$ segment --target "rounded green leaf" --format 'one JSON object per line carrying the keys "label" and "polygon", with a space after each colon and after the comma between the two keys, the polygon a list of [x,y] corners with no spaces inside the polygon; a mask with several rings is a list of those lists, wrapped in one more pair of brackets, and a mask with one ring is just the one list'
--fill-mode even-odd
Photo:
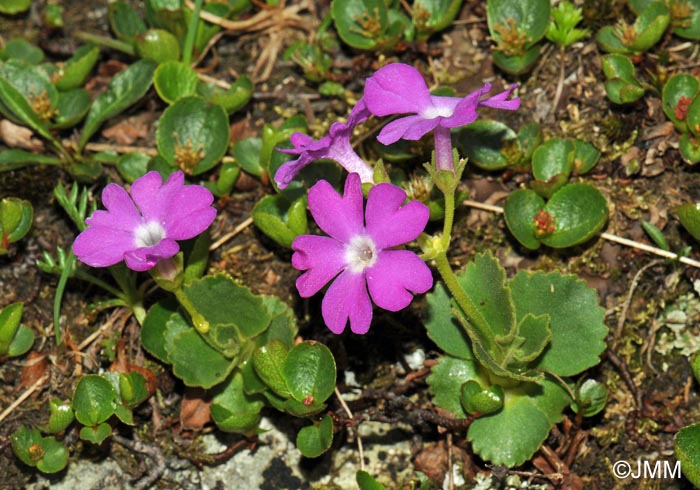
{"label": "rounded green leaf", "polygon": [[509,230],[518,241],[528,249],[535,250],[540,247],[540,242],[536,233],[536,229],[534,223],[535,218],[545,205],[544,199],[534,191],[527,189],[520,189],[511,193],[506,200],[504,207],[504,217]]}
{"label": "rounded green leaf", "polygon": [[188,386],[197,386],[205,388],[210,388],[224,381],[236,365],[234,361],[225,357],[217,350],[204,341],[199,333],[195,330],[190,328],[175,335],[172,340],[172,349],[168,353],[168,360],[173,366],[173,373],[182,380]]}
{"label": "rounded green leaf", "polygon": [[539,240],[546,245],[555,248],[563,248],[573,246],[584,242],[590,239],[602,229],[608,218],[607,202],[601,193],[594,187],[588,184],[580,183],[566,185],[554,194],[544,207],[544,211],[550,215],[553,220],[554,230],[551,234],[542,236]]}
{"label": "rounded green leaf", "polygon": [[324,402],[334,391],[336,379],[336,369],[335,360],[329,349],[325,345],[311,341],[304,341],[290,350],[284,363],[283,372],[287,387],[290,393],[295,400],[307,406]]}
{"label": "rounded green leaf", "polygon": [[50,415],[47,427],[49,433],[56,434],[62,432],[69,426],[74,419],[73,409],[70,403],[64,403],[58,399],[52,399],[49,404],[50,408]]}
{"label": "rounded green leaf", "polygon": [[146,59],[150,59],[160,63],[173,60],[179,60],[181,54],[179,40],[171,33],[162,29],[150,29],[144,33],[137,35],[134,42],[137,54],[142,58]]}
{"label": "rounded green leaf", "polygon": [[44,54],[41,49],[24,39],[20,38],[9,39],[4,45],[4,47],[0,52],[0,59],[19,59],[36,66],[44,60]]}
{"label": "rounded green leaf", "polygon": [[144,22],[131,6],[122,0],[109,3],[109,20],[111,28],[115,35],[121,40],[131,44],[136,36],[145,32],[147,28]]}
{"label": "rounded green leaf", "polygon": [[163,62],[159,65],[154,74],[154,86],[156,91],[163,101],[170,104],[183,97],[195,94],[199,80],[196,72],[189,66],[179,61],[173,61]]}
{"label": "rounded green leaf", "polygon": [[159,121],[156,137],[158,150],[169,164],[182,170],[191,175],[198,175],[211,169],[220,161],[227,151],[230,137],[228,122],[228,116],[221,106],[214,104],[208,104],[203,98],[196,96],[188,96],[180,99],[165,110]]}
{"label": "rounded green leaf", "polygon": [[5,356],[8,352],[11,344],[19,329],[23,311],[23,302],[15,302],[5,307],[0,310],[0,356]]}
{"label": "rounded green leaf", "polygon": [[632,27],[636,33],[636,36],[629,46],[633,50],[639,52],[646,51],[655,45],[661,38],[664,34],[670,22],[670,13],[668,8],[664,2],[657,1],[650,4],[635,21]]}
{"label": "rounded green leaf", "polygon": [[688,203],[680,206],[676,210],[680,223],[696,240],[700,240],[700,205]]}
{"label": "rounded green leaf", "polygon": [[689,105],[687,109],[686,120],[689,131],[694,135],[696,139],[700,136],[700,97],[696,96]]}
{"label": "rounded green leaf", "polygon": [[60,68],[58,80],[55,82],[56,88],[62,91],[71,90],[82,86],[85,82],[96,62],[99,56],[99,47],[95,45],[84,45],[77,49],[71,58],[68,59]]}
{"label": "rounded green leaf", "polygon": [[608,392],[606,386],[593,379],[588,379],[576,388],[576,400],[572,401],[572,408],[577,414],[582,406],[582,414],[586,417],[591,417],[602,411],[608,399]]}
{"label": "rounded green leaf", "polygon": [[98,445],[102,444],[106,438],[112,434],[112,428],[109,424],[105,422],[100,424],[95,427],[91,427],[87,426],[82,428],[79,434],[81,439],[92,443]]}
{"label": "rounded green leaf", "polygon": [[504,30],[515,29],[525,37],[526,41],[525,48],[529,48],[543,38],[549,25],[551,8],[549,0],[522,0],[515,2],[508,0],[489,0],[486,5],[488,26],[492,37],[500,45],[507,45],[501,35]]}
{"label": "rounded green leaf", "polygon": [[268,343],[258,348],[253,354],[253,363],[256,373],[264,383],[278,395],[284,398],[288,398],[290,394],[284,374],[284,366],[289,350],[286,344],[280,340],[273,340]]}
{"label": "rounded green leaf", "polygon": [[121,155],[118,159],[116,167],[121,176],[128,182],[133,182],[147,173],[148,169],[148,165],[151,160],[151,157],[142,153],[134,152]]}
{"label": "rounded green leaf", "polygon": [[[386,3],[380,0],[333,0],[331,4],[331,11],[335,26],[342,41],[354,48],[369,50],[376,48],[381,44],[382,35],[388,27],[388,17]],[[371,23],[377,26],[371,31],[362,26]]]}
{"label": "rounded green leaf", "polygon": [[520,55],[513,55],[509,56],[503,53],[503,51],[494,51],[492,55],[494,63],[500,68],[507,72],[515,75],[519,75],[525,73],[533,67],[539,56],[540,50],[540,45],[534,45],[526,50],[524,54]]}
{"label": "rounded green leaf", "polygon": [[253,222],[260,230],[280,245],[289,248],[294,240],[298,235],[298,233],[293,232],[288,224],[289,216],[288,214],[292,205],[286,194],[267,195],[258,201],[253,210]]}
{"label": "rounded green leaf", "polygon": [[623,44],[614,27],[610,25],[606,25],[599,30],[595,37],[596,41],[602,50],[610,53],[627,54],[631,54],[633,51]]}
{"label": "rounded green leaf", "polygon": [[177,304],[173,302],[162,301],[155,304],[149,309],[140,331],[141,343],[146,351],[158,359],[163,362],[168,363],[167,352],[165,344],[165,333],[167,329],[167,323],[177,308]]}
{"label": "rounded green leaf", "polygon": [[680,429],[674,438],[674,455],[681,464],[681,469],[683,474],[696,488],[700,486],[700,423],[695,423]]}
{"label": "rounded green leaf", "polygon": [[217,90],[217,87],[213,86],[209,95],[209,97],[205,97],[209,102],[220,105],[225,109],[228,114],[232,114],[245,106],[250,100],[253,94],[254,86],[251,80],[246,76],[240,76],[226,91]]}
{"label": "rounded green leaf", "polygon": [[75,417],[81,424],[92,427],[105,422],[114,412],[115,404],[114,406],[115,393],[111,383],[103,377],[98,375],[86,375],[79,380],[72,398],[72,403],[75,413]]}
{"label": "rounded green leaf", "polygon": [[574,154],[574,172],[578,175],[582,175],[588,173],[598,162],[600,157],[600,153],[596,147],[589,142],[578,140],[574,140],[575,151]]}
{"label": "rounded green leaf", "polygon": [[604,86],[607,96],[613,103],[620,104],[626,104],[634,102],[640,99],[644,94],[644,89],[636,81],[630,82],[620,79],[612,79],[605,82]]}
{"label": "rounded green leaf", "polygon": [[431,373],[426,380],[433,398],[433,403],[439,407],[448,411],[455,415],[456,418],[465,418],[467,415],[461,402],[461,388],[464,383],[470,380],[475,380],[484,385],[488,384],[488,380],[481,378],[478,373],[478,367],[476,363],[473,359],[459,359],[449,356],[444,356],[439,359],[437,364],[431,368]]}
{"label": "rounded green leaf", "polygon": [[73,126],[80,122],[86,115],[92,103],[89,93],[85,89],[79,88],[63,92],[59,92],[53,127],[59,129],[68,128]]}
{"label": "rounded green leaf", "polygon": [[36,429],[29,429],[24,426],[20,426],[20,428],[10,436],[12,447],[15,454],[22,462],[32,467],[36,466],[37,462],[44,454],[41,448],[42,438],[40,432]]}
{"label": "rounded green leaf", "polygon": [[7,354],[11,357],[21,356],[30,350],[35,340],[35,335],[32,329],[23,325],[20,325],[9,347]]}
{"label": "rounded green leaf", "polygon": [[462,154],[472,163],[481,168],[488,170],[501,170],[518,162],[509,161],[504,150],[518,144],[518,140],[515,132],[506,125],[498,121],[480,120],[463,127],[456,135],[456,145]]}
{"label": "rounded green leaf", "polygon": [[672,25],[675,25],[673,33],[683,38],[696,40],[700,39],[700,1],[696,0],[690,0],[687,2],[691,5],[690,12],[690,16],[683,19],[679,22],[673,18],[671,19]]}
{"label": "rounded green leaf", "polygon": [[0,13],[13,15],[28,10],[31,4],[31,0],[3,0],[0,4]]}
{"label": "rounded green leaf", "polygon": [[485,415],[490,414],[499,410],[503,407],[504,396],[503,389],[498,385],[492,385],[484,388],[475,380],[468,380],[461,386],[460,393],[460,401],[465,411],[469,414],[476,414]]}
{"label": "rounded green leaf", "polygon": [[222,431],[249,434],[254,432],[260,419],[260,412],[264,404],[258,397],[250,396],[244,392],[243,377],[240,372],[236,372],[213,399],[210,408],[212,419]]}
{"label": "rounded green leaf", "polygon": [[695,136],[689,133],[685,133],[680,135],[679,144],[679,148],[681,155],[686,162],[692,165],[700,162],[700,140]]}
{"label": "rounded green leaf", "polygon": [[438,282],[432,292],[427,295],[428,308],[427,317],[425,324],[428,336],[441,350],[450,355],[462,359],[472,359],[472,353],[467,333],[457,322],[453,315],[451,310],[452,306],[450,297],[447,292],[442,282]]}
{"label": "rounded green leaf", "polygon": [[467,438],[472,444],[473,450],[484,459],[494,464],[509,467],[520,465],[531,458],[547,437],[553,425],[561,420],[561,413],[570,400],[565,391],[556,383],[546,380],[539,383],[526,383],[517,388],[505,391],[504,405],[501,410],[493,414],[475,419],[469,427]]}
{"label": "rounded green leaf", "polygon": [[[12,59],[0,65],[0,77],[7,81],[14,89],[18,91],[29,105],[33,113],[42,123],[47,120],[53,115],[58,99],[58,91],[52,83],[46,71],[38,66],[31,65],[23,60]],[[21,114],[3,97],[3,103],[15,112],[15,115],[21,118],[23,122],[27,122]]]}
{"label": "rounded green leaf", "polygon": [[696,96],[700,87],[700,83],[697,78],[686,73],[672,75],[665,84],[662,91],[662,108],[667,117],[673,122],[675,127],[680,131],[687,131],[687,126],[685,121],[688,109],[691,102]]}
{"label": "rounded green leaf", "polygon": [[374,477],[367,472],[363,470],[358,470],[356,474],[356,481],[358,485],[360,490],[386,490],[385,486],[377,481]]}
{"label": "rounded green leaf", "polygon": [[65,468],[67,464],[69,455],[67,448],[53,437],[43,437],[41,443],[41,447],[44,453],[43,458],[37,462],[37,469],[47,474],[57,473]]}
{"label": "rounded green leaf", "polygon": [[549,314],[551,337],[548,347],[536,361],[535,367],[556,373],[560,376],[572,376],[599,363],[599,355],[607,348],[604,340],[609,330],[604,322],[604,310],[599,305],[596,291],[588,287],[584,281],[572,275],[565,275],[555,272],[549,274],[520,271],[510,282],[511,290],[517,318],[521,319],[530,314],[537,316]]}
{"label": "rounded green leaf", "polygon": [[627,56],[620,54],[610,54],[601,57],[601,63],[604,74],[609,79],[621,79],[630,82],[635,80],[635,69],[633,63]]}
{"label": "rounded green leaf", "polygon": [[5,198],[0,201],[0,236],[6,237],[2,240],[12,244],[24,237],[30,229],[33,221],[33,209],[29,201],[16,198]]}
{"label": "rounded green leaf", "polygon": [[302,428],[299,432],[296,439],[296,444],[303,456],[310,458],[316,458],[328,450],[332,444],[333,438],[333,421],[331,416],[326,414],[320,422],[316,424]]}
{"label": "rounded green leaf", "polygon": [[532,172],[536,180],[547,182],[559,175],[564,175],[566,179],[574,169],[574,159],[575,147],[572,140],[557,138],[552,138],[537,148],[533,154],[532,161]]}

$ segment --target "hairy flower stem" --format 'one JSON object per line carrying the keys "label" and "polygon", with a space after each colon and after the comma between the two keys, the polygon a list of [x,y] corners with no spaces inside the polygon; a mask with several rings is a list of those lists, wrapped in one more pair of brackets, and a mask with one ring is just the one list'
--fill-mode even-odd
{"label": "hairy flower stem", "polygon": [[435,156],[436,166],[438,171],[443,170],[454,171],[454,158],[451,140],[450,128],[438,126],[434,130]]}

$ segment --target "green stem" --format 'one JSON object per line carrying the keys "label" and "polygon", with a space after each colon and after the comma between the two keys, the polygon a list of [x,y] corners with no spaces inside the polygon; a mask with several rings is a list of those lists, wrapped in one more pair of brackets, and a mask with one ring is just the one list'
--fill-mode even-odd
{"label": "green stem", "polygon": [[459,283],[456,276],[449,263],[445,252],[441,252],[435,258],[438,271],[452,296],[469,321],[469,325],[475,330],[478,337],[486,340],[490,346],[493,343],[492,333],[486,320],[466,293]]}
{"label": "green stem", "polygon": [[448,250],[451,239],[451,232],[453,227],[455,208],[455,192],[453,189],[452,192],[445,192],[444,195],[445,199],[444,222],[442,240],[442,247],[444,251]]}
{"label": "green stem", "polygon": [[195,38],[199,21],[199,17],[203,1],[204,0],[195,0],[194,10],[191,17],[183,48],[183,63],[186,65],[190,65],[192,57]]}
{"label": "green stem", "polygon": [[76,260],[75,256],[71,249],[65,261],[63,270],[61,272],[54,299],[53,312],[53,319],[55,340],[57,346],[61,346],[62,340],[60,325],[60,311],[62,299],[66,284]]}
{"label": "green stem", "polygon": [[93,276],[78,269],[75,272],[74,278],[90,283],[102,289],[116,297],[126,303],[126,299],[124,294],[120,291],[107,283]]}
{"label": "green stem", "polygon": [[132,56],[136,55],[135,49],[131,44],[108,37],[94,34],[82,31],[79,31],[73,34],[77,38],[87,42],[104,46],[120,51]]}
{"label": "green stem", "polygon": [[199,313],[181,288],[179,288],[173,291],[180,304],[188,313],[196,330],[205,335],[210,330],[210,326],[207,320]]}

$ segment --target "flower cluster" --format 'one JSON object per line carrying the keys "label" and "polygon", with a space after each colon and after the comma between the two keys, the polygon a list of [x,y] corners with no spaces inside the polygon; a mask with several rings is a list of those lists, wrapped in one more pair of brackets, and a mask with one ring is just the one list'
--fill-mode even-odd
{"label": "flower cluster", "polygon": [[309,209],[318,226],[330,236],[300,235],[293,243],[292,266],[306,272],[297,279],[296,285],[302,297],[311,297],[335,277],[322,300],[322,315],[327,326],[336,334],[342,333],[349,319],[351,331],[361,335],[368,331],[372,317],[372,306],[369,296],[381,308],[391,311],[402,310],[412,301],[412,293],[425,293],[432,287],[433,281],[430,269],[414,252],[394,248],[416,239],[426,226],[429,215],[428,207],[416,200],[403,205],[407,194],[397,186],[386,183],[375,185],[369,192],[366,209],[363,214],[363,198],[359,174],[353,173],[347,177],[343,196],[339,195],[328,182],[321,180],[310,189],[308,195]]}
{"label": "flower cluster", "polygon": [[184,174],[180,171],[173,173],[164,184],[159,173],[153,171],[134,181],[129,192],[114,182],[106,186],[102,194],[102,202],[107,210],[97,210],[86,220],[87,228],[74,240],[73,251],[79,260],[92,267],[106,267],[124,261],[129,268],[136,271],[144,271],[153,268],[159,260],[171,258],[179,252],[179,246],[176,240],[187,240],[200,234],[208,228],[216,216],[216,210],[211,206],[214,198],[210,191],[200,185],[184,185]]}

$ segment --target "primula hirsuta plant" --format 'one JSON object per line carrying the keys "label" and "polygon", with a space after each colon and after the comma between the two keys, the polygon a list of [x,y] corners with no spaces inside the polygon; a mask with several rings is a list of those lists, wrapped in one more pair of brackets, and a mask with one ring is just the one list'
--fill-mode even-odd
{"label": "primula hirsuta plant", "polygon": [[75,240],[73,250],[79,261],[94,267],[106,267],[124,261],[129,268],[135,271],[145,271],[153,268],[160,260],[174,257],[179,251],[178,240],[187,240],[200,234],[210,226],[216,216],[216,210],[212,207],[213,195],[208,189],[198,185],[185,185],[183,171],[174,172],[164,184],[158,172],[153,171],[134,181],[129,192],[113,182],[103,189],[102,200],[106,210],[97,210],[86,221],[88,227]]}
{"label": "primula hirsuta plant", "polygon": [[[587,417],[598,412],[605,404],[605,390],[593,380],[579,385],[570,379],[598,363],[607,331],[595,291],[572,275],[519,272],[512,280],[489,252],[478,256],[462,271],[455,273],[447,257],[453,225],[456,193],[466,161],[454,158],[450,130],[476,121],[479,107],[513,110],[519,108],[520,99],[511,97],[515,87],[488,98],[489,84],[463,98],[433,96],[416,68],[401,64],[390,64],[379,70],[367,80],[361,108],[376,116],[405,115],[387,124],[379,134],[378,141],[387,145],[400,139],[417,140],[433,130],[436,148],[432,162],[424,166],[436,187],[445,195],[443,233],[432,236],[421,233],[428,220],[428,208],[415,201],[406,202],[406,194],[394,184],[378,183],[370,188],[363,220],[361,177],[350,173],[342,197],[323,179],[309,190],[308,205],[317,224],[329,237],[301,235],[293,243],[292,266],[306,272],[298,278],[297,287],[302,297],[312,296],[332,280],[322,303],[323,320],[334,333],[341,333],[349,321],[352,332],[362,334],[368,331],[372,317],[371,298],[379,307],[396,312],[413,301],[412,293],[423,293],[432,287],[432,277],[423,260],[432,261],[443,280],[428,297],[427,333],[445,353],[428,378],[435,404],[454,413],[456,417],[473,417],[467,436],[476,452],[494,464],[510,466],[521,464],[536,452],[568,404]],[[420,257],[409,251],[394,248],[416,239],[424,253]]]}
{"label": "primula hirsuta plant", "polygon": [[418,201],[411,201],[403,205],[407,195],[401,188],[389,183],[376,184],[369,192],[366,209],[363,214],[363,199],[360,176],[353,172],[347,178],[343,197],[339,195],[328,182],[321,180],[310,189],[308,195],[309,209],[317,225],[330,236],[300,235],[292,244],[293,251],[292,266],[306,272],[297,279],[296,285],[302,297],[311,297],[334,278],[323,299],[322,312],[325,323],[335,334],[341,334],[349,320],[351,330],[357,334],[365,334],[369,329],[372,318],[372,306],[369,296],[381,308],[391,311],[398,311],[409,305],[413,298],[412,293],[425,293],[432,287],[433,279],[429,268],[414,252],[394,249],[417,238],[426,226],[429,216],[429,208]]}

